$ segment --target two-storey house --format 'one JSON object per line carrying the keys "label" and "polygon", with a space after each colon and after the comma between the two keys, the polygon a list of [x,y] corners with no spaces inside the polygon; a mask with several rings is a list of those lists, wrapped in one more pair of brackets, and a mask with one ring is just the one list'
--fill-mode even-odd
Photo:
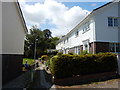
{"label": "two-storey house", "polygon": [[86,50],[91,53],[108,52],[120,52],[120,41],[119,37],[120,33],[120,1],[118,2],[113,1],[95,9],[86,17],[75,27],[68,33],[67,34],[64,38],[60,39],[57,45],[56,44],[56,49],[64,53],[65,54],[72,52],[72,53],[79,54],[83,51]]}

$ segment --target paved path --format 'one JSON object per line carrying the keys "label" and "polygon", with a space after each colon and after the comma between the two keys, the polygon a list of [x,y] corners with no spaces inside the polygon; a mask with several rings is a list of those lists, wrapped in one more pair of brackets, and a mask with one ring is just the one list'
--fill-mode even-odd
{"label": "paved path", "polygon": [[39,62],[39,66],[40,67],[36,68],[36,72],[35,77],[31,86],[30,87],[30,88],[39,90],[44,89],[50,89],[52,86],[53,85],[52,80],[52,75],[47,73],[44,69],[46,67],[42,64],[40,63],[42,62]]}
{"label": "paved path", "polygon": [[14,90],[18,89],[16,90],[24,90],[22,89],[28,87],[32,90],[37,89],[37,90],[46,89],[50,89],[51,88],[53,84],[52,83],[52,75],[47,73],[44,69],[46,67],[42,64],[40,63],[42,62],[37,61],[35,61],[39,63],[39,67],[35,69],[37,70],[36,71],[34,77],[35,77],[32,83],[29,82],[31,82],[31,78],[32,72],[30,71],[23,74],[13,80],[9,82],[3,86],[3,90],[5,89],[6,90],[7,89]]}
{"label": "paved path", "polygon": [[[107,89],[108,90],[110,89],[110,90],[120,90],[120,79],[112,79],[112,80],[103,81],[103,82],[94,82],[90,84],[83,84],[83,85],[73,85],[73,86],[58,86],[58,85],[56,85],[54,87],[58,88],[65,89],[65,88],[71,88],[71,89],[74,89],[74,88],[91,88],[90,90],[91,90],[92,88],[106,88],[105,90]],[[100,90],[102,90],[102,89],[100,89]],[[93,89],[96,90],[96,89]],[[108,89],[107,88],[108,88]],[[119,88],[119,89],[118,89]],[[99,89],[98,89],[99,90]]]}
{"label": "paved path", "polygon": [[[5,89],[6,90],[6,88],[8,88],[12,90],[16,90],[16,88],[19,89],[25,88],[30,81],[31,80],[30,76],[31,78],[31,72],[30,71],[23,73],[23,74],[9,82],[2,87],[3,89],[4,90]],[[8,74],[8,76],[9,76],[9,75]]]}

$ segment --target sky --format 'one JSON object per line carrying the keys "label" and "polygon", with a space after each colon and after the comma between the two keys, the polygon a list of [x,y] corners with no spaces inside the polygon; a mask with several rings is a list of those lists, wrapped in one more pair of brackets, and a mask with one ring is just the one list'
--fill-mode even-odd
{"label": "sky", "polygon": [[65,35],[70,31],[82,20],[94,9],[105,4],[106,2],[99,2],[60,2],[53,0],[45,0],[42,2],[37,2],[37,0],[34,2],[27,2],[24,0],[21,1],[23,2],[20,2],[21,10],[22,8],[23,15],[25,19],[28,30],[34,25],[37,25],[38,28],[42,30],[47,29],[48,29],[52,32],[52,36],[58,36]]}

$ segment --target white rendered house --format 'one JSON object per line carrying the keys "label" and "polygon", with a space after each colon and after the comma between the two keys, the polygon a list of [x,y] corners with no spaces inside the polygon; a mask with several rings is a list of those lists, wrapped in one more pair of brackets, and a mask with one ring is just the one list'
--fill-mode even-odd
{"label": "white rendered house", "polygon": [[22,73],[22,63],[24,51],[24,39],[26,32],[27,34],[27,29],[22,13],[18,2],[1,2],[2,6],[2,42],[1,40],[2,44],[2,48],[0,48],[0,55],[2,58],[2,82],[3,84],[14,78],[18,76]]}
{"label": "white rendered house", "polygon": [[95,9],[84,19],[75,27],[66,35],[61,39],[59,41],[57,45],[56,44],[56,49],[65,54],[72,52],[72,53],[79,54],[84,50],[86,50],[91,53],[106,52],[120,52],[120,41],[119,37],[120,33],[120,2],[116,2],[112,1],[114,2],[110,2],[100,7]]}

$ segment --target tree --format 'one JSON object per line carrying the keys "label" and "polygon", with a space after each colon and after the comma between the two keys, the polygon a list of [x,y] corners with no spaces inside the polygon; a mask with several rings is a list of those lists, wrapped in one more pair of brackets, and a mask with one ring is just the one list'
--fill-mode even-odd
{"label": "tree", "polygon": [[53,33],[48,29],[44,29],[46,30],[43,30],[43,32],[45,36],[46,40],[53,37],[50,35]]}
{"label": "tree", "polygon": [[49,41],[49,49],[55,49],[57,42],[59,39],[58,37],[52,37],[54,38],[50,38]]}
{"label": "tree", "polygon": [[36,53],[37,51],[36,55],[38,57],[41,52],[42,54],[42,50],[43,52],[46,48],[46,44],[44,34],[41,30],[34,26],[30,29],[30,34],[28,34],[26,35],[25,46],[25,52],[24,53],[25,57],[33,58],[34,56],[35,42],[36,40],[36,51],[37,49]]}
{"label": "tree", "polygon": [[48,29],[43,30],[45,31],[41,31],[41,30],[36,27],[38,26],[34,26],[30,29],[30,33],[26,35],[25,43],[24,50],[24,57],[29,58],[34,58],[34,54],[35,44],[36,41],[36,56],[37,58],[41,56],[43,54],[44,54],[45,51],[47,51],[47,49],[55,49],[56,42],[60,39],[56,37],[52,37],[51,35],[51,31]]}

